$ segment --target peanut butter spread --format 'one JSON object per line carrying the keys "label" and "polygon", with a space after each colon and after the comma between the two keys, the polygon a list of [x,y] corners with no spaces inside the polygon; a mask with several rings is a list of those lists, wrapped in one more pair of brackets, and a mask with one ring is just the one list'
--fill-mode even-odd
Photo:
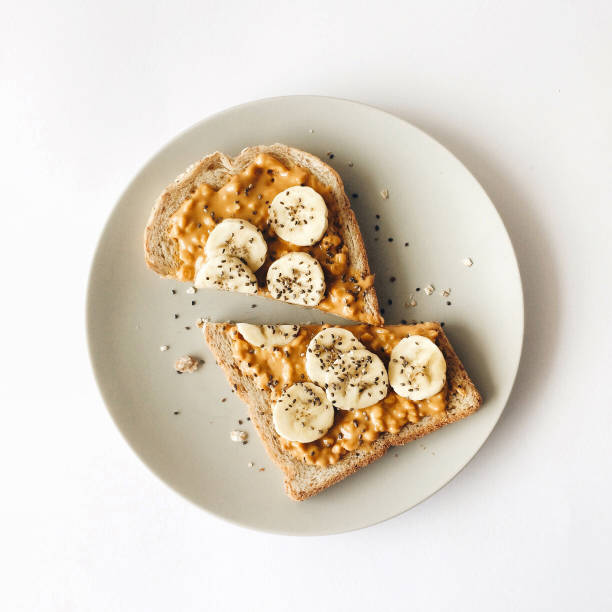
{"label": "peanut butter spread", "polygon": [[[322,438],[310,443],[292,442],[281,438],[282,447],[304,462],[324,466],[336,463],[346,453],[372,443],[384,432],[398,433],[407,422],[416,423],[424,417],[440,415],[446,411],[447,401],[447,385],[438,393],[426,400],[412,401],[398,395],[390,388],[387,396],[381,401],[364,409],[346,411],[336,409],[333,425]],[[319,326],[302,326],[298,335],[291,343],[281,347],[256,348],[243,339],[235,326],[227,324],[226,329],[231,339],[233,356],[242,372],[254,378],[259,388],[270,393],[273,400],[278,398],[284,389],[293,384],[309,380],[305,368],[305,355],[310,339],[323,328]],[[438,332],[434,325],[426,323],[418,325],[400,325],[389,327],[380,327],[365,325],[355,325],[346,327],[371,351],[377,354],[387,367],[392,350],[399,341],[409,335],[422,335],[435,342]]]}
{"label": "peanut butter spread", "polygon": [[[235,175],[218,191],[205,184],[198,186],[169,219],[169,234],[177,243],[180,266],[176,277],[183,281],[194,281],[197,260],[204,257],[204,246],[211,231],[221,220],[229,218],[239,218],[251,221],[262,233],[268,246],[266,262],[257,272],[258,294],[269,296],[265,282],[267,270],[272,262],[291,251],[305,251],[317,259],[323,269],[327,288],[323,300],[318,304],[318,308],[341,315],[354,320],[373,322],[365,310],[364,293],[373,283],[373,276],[357,274],[351,270],[347,245],[344,243],[331,190],[305,169],[297,166],[288,168],[270,154],[259,154],[252,163],[241,172]],[[281,190],[298,185],[311,187],[325,199],[329,214],[327,231],[318,243],[310,247],[300,247],[287,242],[276,236],[269,222],[268,205]]]}

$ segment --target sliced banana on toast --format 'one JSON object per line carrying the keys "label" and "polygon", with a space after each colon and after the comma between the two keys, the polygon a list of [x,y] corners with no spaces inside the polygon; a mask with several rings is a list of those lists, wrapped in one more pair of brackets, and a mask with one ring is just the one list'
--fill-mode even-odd
{"label": "sliced banana on toast", "polygon": [[238,323],[237,328],[239,332],[247,342],[256,347],[262,348],[269,347],[283,346],[289,343],[298,336],[300,328],[298,325],[257,325],[245,323]]}
{"label": "sliced banana on toast", "polygon": [[307,374],[312,381],[324,387],[326,381],[325,376],[326,371],[331,365],[341,354],[352,350],[365,348],[361,342],[348,330],[336,327],[331,327],[322,330],[311,339],[306,352],[305,361],[306,370]]}
{"label": "sliced banana on toast", "polygon": [[394,391],[399,395],[414,401],[426,399],[438,393],[444,386],[446,379],[446,362],[442,353],[438,346],[428,338],[422,336],[414,335],[402,339],[394,348],[391,353],[389,365],[389,380]]}
{"label": "sliced banana on toast", "polygon": [[198,288],[214,288],[229,291],[233,291],[251,294],[257,293],[257,281],[255,275],[247,265],[240,259],[234,256],[222,255],[218,255],[210,258],[199,267],[195,277],[194,286]]}
{"label": "sliced banana on toast", "polygon": [[299,305],[316,306],[323,298],[325,291],[325,283],[323,271],[318,261],[309,254],[302,252],[291,252],[277,259],[270,267],[267,274],[267,287],[272,297],[287,302]]}
{"label": "sliced banana on toast", "polygon": [[325,376],[327,397],[335,408],[346,410],[362,409],[381,401],[388,394],[388,376],[384,364],[377,355],[365,349],[357,349],[341,354],[327,370]]}
{"label": "sliced banana on toast", "polygon": [[229,218],[216,225],[208,237],[204,249],[207,259],[220,255],[226,255],[241,258],[251,270],[256,271],[264,263],[267,252],[267,245],[263,236],[256,226],[246,220],[235,218]]}
{"label": "sliced banana on toast", "polygon": [[295,186],[284,190],[276,195],[270,204],[269,212],[270,216],[270,223],[276,234],[282,239],[292,244],[300,246],[309,246],[314,244],[322,238],[328,226],[328,211],[323,197],[309,186]]}
{"label": "sliced banana on toast", "polygon": [[323,389],[312,383],[297,383],[287,388],[273,406],[272,413],[274,426],[278,434],[287,440],[305,443],[312,442],[320,438],[329,430],[334,420],[334,410],[330,404]]}

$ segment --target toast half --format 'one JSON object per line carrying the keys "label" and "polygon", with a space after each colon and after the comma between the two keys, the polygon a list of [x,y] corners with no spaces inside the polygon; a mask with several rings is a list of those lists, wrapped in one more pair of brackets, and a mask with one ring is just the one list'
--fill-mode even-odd
{"label": "toast half", "polygon": [[[164,278],[179,278],[178,274],[181,264],[177,242],[170,235],[171,217],[201,184],[205,184],[218,191],[234,176],[241,173],[261,154],[272,156],[288,168],[298,167],[307,170],[326,190],[326,201],[329,211],[338,221],[337,228],[343,243],[347,248],[347,255],[351,273],[362,279],[372,277],[361,233],[341,179],[336,171],[317,157],[301,150],[277,143],[269,146],[263,145],[245,148],[237,157],[232,158],[220,152],[212,153],[189,167],[164,189],[155,203],[146,226],[144,237],[145,260],[148,267]],[[349,317],[377,324],[383,323],[374,286],[363,287],[363,310],[358,317]],[[265,295],[260,278],[260,294]]]}
{"label": "toast half", "polygon": [[[390,447],[402,445],[432,432],[446,425],[464,418],[475,412],[481,404],[482,398],[453,349],[441,326],[437,323],[426,324],[435,335],[435,341],[445,357],[447,368],[447,410],[437,416],[425,416],[418,421],[405,424],[397,433],[383,432],[374,442],[362,445],[348,452],[335,464],[322,466],[305,463],[285,448],[273,425],[272,412],[273,397],[269,386],[262,388],[253,376],[245,374],[235,356],[232,345],[233,326],[227,324],[209,323],[203,326],[205,338],[218,363],[224,371],[232,388],[249,407],[249,415],[269,455],[285,474],[285,490],[293,500],[304,500],[322,491],[383,456]],[[419,333],[419,326],[385,326],[386,331],[396,329],[404,335]],[[317,334],[324,326],[301,326]],[[389,356],[377,351],[387,366]],[[346,327],[355,331],[354,325]],[[375,331],[381,328],[367,327]]]}

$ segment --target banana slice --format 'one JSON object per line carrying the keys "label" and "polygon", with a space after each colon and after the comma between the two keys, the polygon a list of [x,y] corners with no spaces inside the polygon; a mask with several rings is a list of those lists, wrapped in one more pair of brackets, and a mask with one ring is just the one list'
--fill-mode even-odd
{"label": "banana slice", "polygon": [[286,389],[274,405],[272,410],[274,427],[279,435],[288,440],[304,443],[312,442],[322,437],[332,425],[334,420],[334,411],[327,399],[325,392],[315,384],[307,383],[297,383]]}
{"label": "banana slice", "polygon": [[240,259],[236,257],[223,255],[218,255],[209,259],[199,267],[194,282],[194,286],[198,288],[212,287],[218,289],[253,294],[257,292],[257,281],[255,275],[247,265]]}
{"label": "banana slice", "polygon": [[238,323],[237,328],[244,339],[252,345],[261,348],[268,347],[283,346],[290,343],[298,334],[300,329],[298,325],[257,325],[245,323]]}
{"label": "banana slice", "polygon": [[300,305],[315,306],[322,300],[325,290],[325,284],[323,271],[318,261],[309,254],[301,252],[292,252],[277,259],[270,267],[267,274],[267,287],[272,297],[287,302]]}
{"label": "banana slice", "polygon": [[386,397],[388,390],[388,375],[383,363],[377,355],[365,349],[357,349],[341,354],[337,360],[328,368],[325,375],[327,397],[335,408],[349,410],[365,408],[378,402]]}
{"label": "banana slice", "polygon": [[348,330],[341,328],[335,328],[334,327],[324,329],[314,336],[309,343],[306,353],[305,361],[306,371],[310,379],[321,386],[325,386],[325,372],[331,365],[341,354],[352,350],[365,348],[361,342]]}
{"label": "banana slice", "polygon": [[277,235],[284,240],[299,246],[307,246],[315,244],[323,237],[328,225],[328,211],[324,200],[320,194],[310,187],[302,186],[293,186],[279,193],[275,196],[270,205],[270,223]]}
{"label": "banana slice", "polygon": [[426,337],[415,335],[403,339],[392,349],[389,366],[389,377],[391,386],[397,394],[415,401],[425,399],[434,395],[443,388],[446,378],[446,363],[442,353],[436,344]]}
{"label": "banana slice", "polygon": [[240,258],[248,265],[251,270],[255,271],[264,263],[267,251],[267,245],[260,231],[251,223],[243,219],[231,218],[224,220],[216,226],[209,235],[204,248],[207,259],[220,255],[227,255]]}

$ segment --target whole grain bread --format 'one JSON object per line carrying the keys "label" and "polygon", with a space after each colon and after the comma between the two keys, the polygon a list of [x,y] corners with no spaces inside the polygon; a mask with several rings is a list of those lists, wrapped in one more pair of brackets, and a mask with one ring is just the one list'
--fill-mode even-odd
{"label": "whole grain bread", "polygon": [[[481,404],[482,398],[453,349],[441,326],[435,323],[438,334],[436,342],[445,357],[447,368],[448,402],[446,414],[438,417],[428,416],[416,423],[408,423],[396,434],[384,433],[370,445],[348,453],[334,465],[323,467],[304,463],[282,448],[272,420],[272,398],[268,390],[262,390],[256,386],[254,379],[244,374],[233,357],[230,335],[223,331],[224,324],[208,323],[203,328],[205,338],[218,363],[224,371],[230,383],[240,398],[248,405],[250,417],[270,457],[284,471],[286,492],[294,500],[304,500],[322,491],[383,456],[390,447],[402,445],[432,432],[446,425],[464,418],[475,412]],[[322,326],[304,326],[319,330]]]}
{"label": "whole grain bread", "polygon": [[[234,175],[240,173],[261,153],[273,156],[289,168],[296,166],[306,169],[331,190],[332,201],[327,203],[331,213],[337,216],[342,240],[347,246],[351,269],[359,274],[370,275],[370,268],[360,229],[340,177],[334,169],[312,154],[279,143],[271,145],[262,145],[245,148],[237,157],[232,158],[220,152],[213,153],[193,164],[175,179],[159,196],[151,212],[144,234],[145,259],[147,266],[163,277],[175,278],[180,265],[177,246],[168,233],[170,218],[198,185],[205,183],[218,191]],[[373,286],[365,291],[364,300],[366,313],[370,321],[382,324],[383,320],[380,314],[376,292]]]}

